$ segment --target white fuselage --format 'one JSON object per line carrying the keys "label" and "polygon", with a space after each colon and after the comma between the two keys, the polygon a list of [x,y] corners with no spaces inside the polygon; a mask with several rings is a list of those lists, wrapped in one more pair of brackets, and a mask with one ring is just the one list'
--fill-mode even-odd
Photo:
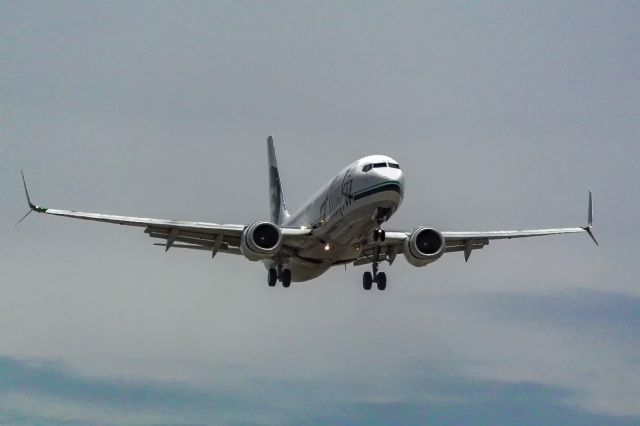
{"label": "white fuselage", "polygon": [[[285,220],[281,225],[293,227],[307,227],[313,230],[314,238],[296,248],[296,254],[285,260],[284,267],[291,269],[292,281],[307,281],[320,275],[333,265],[351,262],[359,256],[360,245],[371,239],[374,229],[391,216],[402,202],[404,191],[404,177],[396,161],[387,156],[373,155],[358,160],[345,168],[326,184],[297,212]],[[273,265],[273,261],[264,261],[268,268]]]}

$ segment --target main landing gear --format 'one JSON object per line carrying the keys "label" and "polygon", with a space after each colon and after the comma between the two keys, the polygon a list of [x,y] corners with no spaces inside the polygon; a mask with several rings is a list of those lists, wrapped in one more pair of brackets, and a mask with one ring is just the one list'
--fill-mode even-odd
{"label": "main landing gear", "polygon": [[368,273],[368,271],[363,274],[363,286],[364,290],[371,290],[374,281],[376,283],[378,290],[382,291],[386,289],[387,283],[387,278],[385,272],[378,272],[379,258],[379,253],[377,250],[375,256],[372,266],[373,271]]}
{"label": "main landing gear", "polygon": [[274,268],[270,268],[268,271],[268,284],[270,287],[274,287],[279,279],[280,280],[284,288],[290,287],[291,283],[291,273],[290,269],[283,269],[279,266],[280,273]]}
{"label": "main landing gear", "polygon": [[[372,267],[372,272],[365,272],[363,275],[363,288],[366,290],[371,290],[373,283],[375,282],[379,290],[385,290],[387,285],[387,278],[385,272],[378,272],[378,268],[380,261],[380,247],[376,245],[373,258]],[[390,214],[390,209],[378,209],[376,216],[377,228],[373,231],[372,240],[375,242],[384,242],[386,237],[385,231],[381,227],[383,223],[387,220]]]}
{"label": "main landing gear", "polygon": [[364,290],[371,290],[374,282],[376,283],[378,290],[385,290],[387,285],[387,278],[385,272],[378,272],[373,274],[367,271],[363,275],[363,286]]}

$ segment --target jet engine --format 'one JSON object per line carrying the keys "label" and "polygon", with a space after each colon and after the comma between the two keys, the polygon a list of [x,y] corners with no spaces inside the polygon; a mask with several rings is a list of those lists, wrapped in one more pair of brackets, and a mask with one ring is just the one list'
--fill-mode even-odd
{"label": "jet engine", "polygon": [[404,255],[406,259],[411,265],[419,267],[424,266],[437,260],[443,255],[445,247],[445,240],[441,233],[431,228],[416,228],[404,242]]}
{"label": "jet engine", "polygon": [[241,236],[240,247],[241,252],[248,260],[255,261],[272,257],[279,252],[282,244],[282,238],[280,229],[272,223],[268,222],[255,222],[244,230]]}

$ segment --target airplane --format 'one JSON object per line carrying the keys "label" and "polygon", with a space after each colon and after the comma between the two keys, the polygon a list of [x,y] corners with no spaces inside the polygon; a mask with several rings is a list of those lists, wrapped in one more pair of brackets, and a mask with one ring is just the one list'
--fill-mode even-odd
{"label": "airplane", "polygon": [[261,261],[267,269],[267,285],[273,288],[278,281],[287,289],[292,283],[308,281],[321,275],[333,266],[351,264],[355,266],[371,265],[371,271],[363,272],[362,285],[364,290],[371,290],[374,283],[380,291],[387,288],[387,273],[378,271],[380,264],[387,261],[390,266],[401,253],[410,265],[423,268],[441,258],[445,253],[462,252],[467,262],[473,250],[481,249],[493,240],[577,233],[587,233],[598,244],[592,232],[593,205],[591,190],[588,194],[588,219],[586,227],[476,232],[442,231],[426,226],[420,226],[404,231],[387,231],[382,227],[397,210],[403,201],[405,185],[403,173],[398,162],[386,155],[373,155],[361,158],[347,166],[321,188],[295,214],[290,214],[286,206],[272,136],[268,136],[267,142],[270,207],[270,220],[260,220],[250,224],[223,224],[122,216],[54,209],[32,204],[23,172],[22,177],[29,210],[18,223],[22,222],[31,212],[71,218],[140,227],[152,238],[164,241],[153,245],[163,246],[167,252],[171,247],[209,251],[213,259],[218,252],[241,255],[251,261]]}

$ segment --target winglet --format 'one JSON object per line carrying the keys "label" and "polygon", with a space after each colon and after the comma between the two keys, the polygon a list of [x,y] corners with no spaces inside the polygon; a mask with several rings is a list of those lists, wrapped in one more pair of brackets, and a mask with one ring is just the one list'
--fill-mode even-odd
{"label": "winglet", "polygon": [[588,216],[588,221],[587,226],[583,228],[588,234],[592,239],[597,246],[598,242],[595,237],[592,231],[593,213],[593,208],[592,193],[590,190],[589,192]]}
{"label": "winglet", "polygon": [[26,197],[29,208],[29,211],[14,225],[16,226],[20,224],[32,211],[37,211],[35,212],[43,213],[47,211],[47,208],[41,207],[34,204],[31,201],[23,171],[21,169],[21,174]]}
{"label": "winglet", "polygon": [[26,197],[30,210],[36,210],[37,208],[37,206],[32,203],[30,197],[26,183],[25,177],[23,172],[21,169],[21,174]]}

